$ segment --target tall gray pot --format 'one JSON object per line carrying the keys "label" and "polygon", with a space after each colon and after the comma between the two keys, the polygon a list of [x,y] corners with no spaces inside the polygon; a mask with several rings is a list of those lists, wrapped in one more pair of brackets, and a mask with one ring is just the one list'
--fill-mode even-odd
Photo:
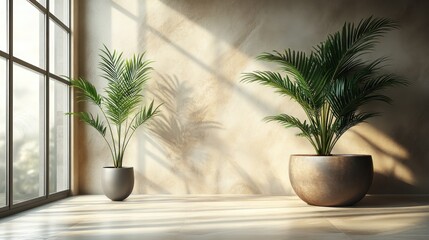
{"label": "tall gray pot", "polygon": [[102,185],[104,193],[107,197],[113,201],[121,201],[127,198],[131,193],[133,189],[134,185],[134,174],[133,167],[113,168],[115,167],[104,167],[102,173]]}
{"label": "tall gray pot", "polygon": [[304,201],[311,205],[322,206],[348,206],[353,205],[362,199],[368,191],[371,185],[373,177],[373,165],[371,155],[335,155],[329,156],[307,155],[291,155],[289,167],[289,176],[291,184],[296,194]]}

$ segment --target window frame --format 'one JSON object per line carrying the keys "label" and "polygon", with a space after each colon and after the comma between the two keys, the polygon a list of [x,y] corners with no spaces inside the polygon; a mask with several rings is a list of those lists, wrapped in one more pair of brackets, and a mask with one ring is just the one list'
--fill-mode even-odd
{"label": "window frame", "polygon": [[[13,51],[13,0],[6,0],[7,24],[7,52],[0,51],[0,57],[6,60],[6,138],[6,206],[0,206],[0,217],[11,215],[19,212],[25,210],[67,197],[71,194],[71,165],[72,122],[69,115],[67,118],[68,134],[66,138],[68,145],[67,153],[68,177],[67,189],[49,194],[49,165],[50,158],[49,153],[50,125],[49,121],[50,107],[50,81],[53,80],[64,84],[70,87],[70,82],[57,75],[50,71],[50,22],[62,28],[68,35],[67,39],[68,43],[67,55],[68,65],[67,77],[71,77],[71,47],[72,43],[71,39],[72,7],[73,0],[68,1],[68,26],[55,16],[49,9],[49,3],[56,0],[46,0],[45,6],[35,0],[26,0],[44,15],[45,24],[44,47],[45,69],[36,66],[14,56]],[[44,141],[40,144],[44,145],[43,157],[44,171],[44,195],[25,201],[13,204],[13,106],[13,69],[14,63],[34,71],[44,76],[44,91],[40,94],[44,94],[43,128],[41,131]],[[68,104],[68,110],[71,111],[72,105],[71,91],[69,87],[67,94]]]}

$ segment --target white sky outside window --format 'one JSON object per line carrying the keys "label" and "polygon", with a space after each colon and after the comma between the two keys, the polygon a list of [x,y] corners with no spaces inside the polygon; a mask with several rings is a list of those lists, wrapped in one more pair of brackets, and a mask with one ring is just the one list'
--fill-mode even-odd
{"label": "white sky outside window", "polygon": [[14,0],[13,29],[13,55],[34,65],[44,69],[45,67],[45,51],[44,47],[45,41],[45,29],[44,14],[26,0]]}

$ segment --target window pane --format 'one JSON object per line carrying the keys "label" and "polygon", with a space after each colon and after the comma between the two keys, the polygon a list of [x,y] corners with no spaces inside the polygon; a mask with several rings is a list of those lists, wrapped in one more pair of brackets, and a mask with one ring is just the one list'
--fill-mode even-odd
{"label": "window pane", "polygon": [[69,24],[69,0],[51,0],[50,3],[50,12],[52,13],[66,25],[68,26]]}
{"label": "window pane", "polygon": [[50,133],[49,146],[50,147],[49,154],[50,159],[49,164],[49,194],[68,189],[68,135],[68,122],[69,117],[65,113],[69,112],[68,102],[68,86],[60,82],[50,79],[50,101],[49,110],[50,124],[49,128]]}
{"label": "window pane", "polygon": [[8,38],[7,29],[7,1],[5,0],[0,0],[0,50],[7,52],[7,36]]}
{"label": "window pane", "polygon": [[43,135],[44,123],[43,119],[44,113],[43,75],[39,74],[21,66],[14,64],[13,69],[14,73],[13,84],[13,202],[15,203],[30,199],[44,195],[44,164],[43,157],[44,137]]}
{"label": "window pane", "polygon": [[6,68],[6,60],[0,57],[0,208],[6,204],[6,81],[7,77]]}
{"label": "window pane", "polygon": [[51,72],[59,76],[68,76],[68,33],[52,21],[50,19],[50,72]]}
{"label": "window pane", "polygon": [[13,21],[14,26],[13,33],[13,49],[15,57],[22,59],[34,65],[44,68],[45,66],[45,59],[44,48],[45,38],[44,40],[45,33],[44,14],[31,4],[25,0],[14,0],[14,10]]}

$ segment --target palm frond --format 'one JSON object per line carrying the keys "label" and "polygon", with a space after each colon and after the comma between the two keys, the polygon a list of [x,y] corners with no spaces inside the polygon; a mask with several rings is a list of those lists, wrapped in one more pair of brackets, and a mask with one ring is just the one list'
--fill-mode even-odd
{"label": "palm frond", "polygon": [[118,53],[115,51],[111,52],[104,44],[104,49],[100,49],[101,53],[99,55],[102,61],[100,61],[99,65],[99,69],[101,69],[103,73],[102,76],[104,78],[108,81],[108,83],[119,81],[123,76],[124,72],[124,66],[125,62],[122,58],[123,53]]}
{"label": "palm frond", "polygon": [[82,101],[88,100],[97,105],[100,105],[102,101],[102,97],[101,96],[97,91],[94,85],[82,78],[77,78],[79,79],[71,79],[71,85],[76,88],[80,90],[81,95],[78,95],[78,98]]}
{"label": "palm frond", "polygon": [[[111,121],[118,125],[124,122],[131,113],[137,110],[143,99],[142,92],[144,83],[148,80],[149,74],[152,69],[149,65],[150,61],[143,61],[144,53],[136,56],[127,61],[120,59],[115,63],[123,66],[121,76],[115,81],[110,81],[105,91],[107,95],[104,100],[106,109],[106,113]],[[101,68],[102,71],[110,71],[107,69]],[[106,75],[110,73],[105,72]]]}
{"label": "palm frond", "polygon": [[97,114],[94,118],[93,114],[86,112],[73,112],[75,113],[70,113],[70,115],[74,115],[78,116],[80,120],[91,126],[96,130],[104,137],[106,136],[106,131],[107,127],[106,127],[104,122],[102,121],[98,115]]}
{"label": "palm frond", "polygon": [[364,112],[362,113],[355,113],[337,118],[337,120],[334,124],[334,128],[333,128],[337,136],[341,136],[343,134],[349,129],[361,123],[365,122],[369,119],[380,115],[379,113],[373,112]]}
{"label": "palm frond", "polygon": [[284,72],[291,75],[299,88],[306,92],[306,95],[311,96],[313,108],[317,109],[322,107],[325,90],[329,84],[328,78],[325,77],[320,67],[320,63],[313,53],[307,56],[304,52],[296,51],[288,49],[282,53],[275,51],[272,53],[264,53],[258,56],[257,59],[279,63]]}
{"label": "palm frond", "polygon": [[295,51],[288,49],[283,53],[279,53],[277,50],[272,53],[268,53],[266,52],[258,56],[257,59],[260,60],[275,62],[279,64],[286,73],[292,75],[302,89],[310,92],[311,88],[310,83],[307,81],[310,80],[313,73],[315,63],[312,59],[312,55],[308,58],[304,52]]}
{"label": "palm frond", "polygon": [[383,75],[375,76],[368,75],[363,78],[354,77],[351,79],[346,78],[337,80],[336,84],[334,84],[328,97],[328,100],[336,117],[355,112],[362,106],[373,101],[379,101],[389,103],[391,103],[391,98],[380,92],[387,88],[402,85],[407,85],[406,81],[392,74],[381,74]]}
{"label": "palm frond", "polygon": [[302,122],[297,118],[286,114],[280,114],[278,115],[265,117],[264,120],[268,122],[275,121],[279,123],[286,128],[290,128],[294,127],[299,129],[301,131],[298,135],[310,137],[314,134],[314,128],[309,124],[306,121]]}
{"label": "palm frond", "polygon": [[127,83],[135,85],[135,89],[141,87],[149,78],[149,73],[151,72],[152,68],[152,67],[148,66],[153,62],[149,61],[144,61],[143,59],[145,55],[145,53],[141,53],[143,54],[134,55],[132,59],[126,62],[125,67],[124,79],[124,83]]}
{"label": "palm frond", "polygon": [[284,77],[281,74],[269,71],[255,71],[255,72],[243,74],[242,82],[256,82],[268,86],[275,88],[276,92],[280,94],[288,96],[293,99],[297,102],[304,108],[310,111],[314,109],[314,104],[311,95],[306,91],[300,88],[296,83],[291,80],[288,76]]}
{"label": "palm frond", "polygon": [[158,108],[162,105],[158,105],[158,106],[154,108],[154,101],[152,101],[147,108],[146,106],[136,113],[134,122],[132,126],[131,126],[133,130],[135,130],[139,127],[145,123],[154,116],[158,114],[159,112]]}
{"label": "palm frond", "polygon": [[[382,74],[364,82],[364,83],[361,89],[363,93],[366,97],[364,100],[367,102],[372,100],[374,99],[370,96],[375,97],[374,100],[379,100],[381,99],[377,99],[377,96],[380,96],[382,101],[389,102],[390,102],[390,100],[386,101],[382,98],[386,96],[379,94],[373,94],[379,92],[384,89],[396,86],[401,86],[399,85],[405,86],[408,84],[405,80],[393,74]],[[384,98],[385,99],[390,99],[388,98]]]}
{"label": "palm frond", "polygon": [[387,32],[398,28],[398,24],[390,19],[369,17],[369,18],[361,20],[358,25],[351,23],[345,23],[340,31],[337,32],[328,36],[327,40],[316,46],[315,51],[316,55],[323,64],[327,74],[333,79],[336,79],[351,70],[364,64],[360,57],[365,54],[373,50],[379,39],[381,37]]}
{"label": "palm frond", "polygon": [[305,120],[303,122],[298,119],[298,118],[285,114],[278,114],[280,115],[270,116],[264,118],[267,122],[275,121],[279,123],[286,128],[297,128],[301,131],[295,135],[306,138],[312,145],[315,149],[318,149],[318,143],[317,136],[318,132],[317,131],[312,124],[308,124]]}

